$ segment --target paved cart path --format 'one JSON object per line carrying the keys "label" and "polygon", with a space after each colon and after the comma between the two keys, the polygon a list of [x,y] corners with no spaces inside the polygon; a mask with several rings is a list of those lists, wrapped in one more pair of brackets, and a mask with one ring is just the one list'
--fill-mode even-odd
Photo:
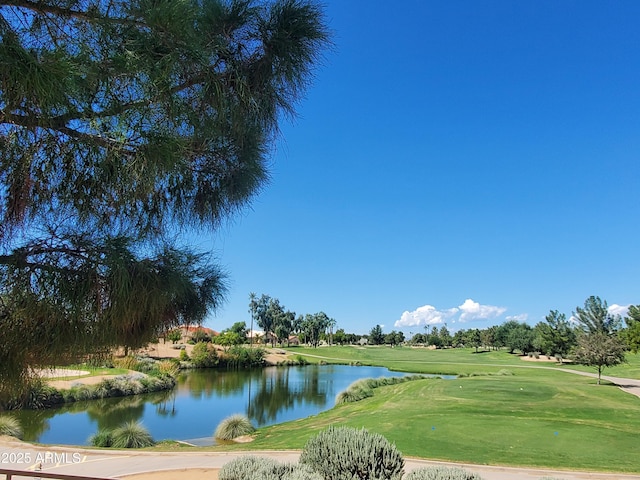
{"label": "paved cart path", "polygon": [[[207,452],[155,452],[98,450],[82,448],[32,445],[6,437],[0,437],[0,468],[29,470],[34,472],[33,478],[38,478],[37,471],[110,478],[117,478],[129,475],[157,471],[191,469],[219,469],[226,463],[241,455],[251,455],[271,457],[281,462],[297,462],[300,451]],[[406,473],[419,467],[436,465],[459,466],[479,474],[486,480],[538,480],[544,477],[552,477],[565,480],[580,480],[584,479],[601,480],[640,480],[640,475],[611,474],[590,472],[571,472],[542,469],[504,467],[438,462],[412,458],[406,458]]]}

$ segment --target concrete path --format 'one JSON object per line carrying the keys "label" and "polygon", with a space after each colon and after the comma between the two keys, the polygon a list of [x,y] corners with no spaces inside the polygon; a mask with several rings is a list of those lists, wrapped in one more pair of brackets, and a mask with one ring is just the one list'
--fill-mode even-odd
{"label": "concrete path", "polygon": [[[300,451],[211,452],[153,452],[98,450],[69,447],[58,447],[36,446],[6,437],[0,437],[0,468],[29,470],[34,472],[32,479],[37,479],[37,471],[108,478],[116,478],[128,475],[165,470],[175,470],[195,468],[217,469],[238,456],[247,455],[266,456],[282,462],[297,462]],[[486,480],[538,480],[544,477],[566,480],[640,480],[640,475],[609,474],[590,472],[568,472],[543,469],[517,468],[444,463],[406,457],[406,473],[420,467],[438,465],[462,467],[480,475]]]}
{"label": "concrete path", "polygon": [[[635,396],[640,397],[640,380],[601,375],[601,379],[612,383],[618,386],[622,390]],[[554,370],[558,370],[570,373],[594,378],[598,378],[597,374],[589,372],[585,372],[571,369],[546,367],[537,367],[540,368],[548,368]]]}

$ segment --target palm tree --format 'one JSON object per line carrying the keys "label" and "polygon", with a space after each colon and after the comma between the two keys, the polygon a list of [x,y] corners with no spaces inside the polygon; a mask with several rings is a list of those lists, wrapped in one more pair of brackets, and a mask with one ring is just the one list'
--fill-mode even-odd
{"label": "palm tree", "polygon": [[337,324],[336,320],[332,318],[330,318],[327,323],[327,325],[329,329],[330,334],[329,335],[329,345],[332,345],[333,339],[333,329]]}
{"label": "palm tree", "polygon": [[251,315],[250,339],[250,344],[252,348],[253,344],[253,340],[254,332],[253,328],[254,324],[254,319],[256,315],[257,307],[257,297],[254,292],[250,292],[249,312]]}

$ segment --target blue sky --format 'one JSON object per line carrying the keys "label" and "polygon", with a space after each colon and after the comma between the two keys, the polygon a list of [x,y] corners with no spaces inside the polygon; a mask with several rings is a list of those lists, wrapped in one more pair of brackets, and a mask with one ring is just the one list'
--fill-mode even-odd
{"label": "blue sky", "polygon": [[368,333],[375,324],[409,333],[423,331],[425,322],[446,323],[451,330],[486,327],[514,317],[535,325],[553,308],[570,315],[590,295],[598,295],[612,305],[638,304],[640,261],[638,245],[640,122],[640,1],[518,1],[332,0],[324,3],[335,46],[328,52],[294,121],[285,121],[272,158],[272,179],[248,209],[212,236],[203,236],[199,247],[212,250],[229,274],[230,288],[227,303],[205,324],[219,331],[238,321],[248,321],[248,292],[269,294],[297,313],[325,312],[349,333]]}

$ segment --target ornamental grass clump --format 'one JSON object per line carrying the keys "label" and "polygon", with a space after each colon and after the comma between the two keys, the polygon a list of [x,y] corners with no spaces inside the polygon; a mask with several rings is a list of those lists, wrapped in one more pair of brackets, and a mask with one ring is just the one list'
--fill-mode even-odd
{"label": "ornamental grass clump", "polygon": [[398,384],[410,381],[424,379],[425,377],[418,375],[410,375],[412,376],[392,377],[368,378],[357,380],[347,387],[347,389],[339,393],[336,397],[335,401],[336,405],[357,402],[370,397],[374,394],[373,390],[380,387]]}
{"label": "ornamental grass clump", "polygon": [[222,440],[232,440],[241,436],[248,435],[254,432],[255,428],[251,423],[248,417],[242,414],[234,414],[222,420],[214,432],[214,438]]}
{"label": "ornamental grass clump", "polygon": [[3,435],[11,436],[16,438],[21,439],[23,434],[22,428],[18,419],[12,416],[6,415],[0,415],[0,436]]}
{"label": "ornamental grass clump", "polygon": [[129,421],[112,430],[112,441],[111,446],[115,448],[142,448],[151,446],[156,444],[148,431],[141,423],[133,421]]}
{"label": "ornamental grass clump", "polygon": [[300,464],[307,465],[322,475],[325,479],[338,480],[400,480],[403,474],[404,460],[401,454],[393,444],[380,434],[372,433],[365,429],[358,429],[347,427],[337,427],[331,426],[307,442],[300,456]]}
{"label": "ornamental grass clump", "polygon": [[335,403],[337,404],[350,403],[357,402],[362,400],[373,396],[373,389],[368,386],[366,382],[361,381],[357,381],[350,385],[346,390],[339,393],[336,397]]}
{"label": "ornamental grass clump", "polygon": [[244,456],[233,460],[224,465],[218,473],[219,480],[325,480],[321,475],[305,465],[287,463],[283,464],[272,459],[254,456]]}
{"label": "ornamental grass clump", "polygon": [[113,442],[113,434],[111,430],[107,429],[101,429],[88,439],[91,446],[98,447],[102,447],[104,448],[111,447]]}
{"label": "ornamental grass clump", "polygon": [[452,467],[436,466],[434,467],[425,467],[417,469],[407,474],[402,480],[483,480],[482,477],[474,473],[458,467]]}

